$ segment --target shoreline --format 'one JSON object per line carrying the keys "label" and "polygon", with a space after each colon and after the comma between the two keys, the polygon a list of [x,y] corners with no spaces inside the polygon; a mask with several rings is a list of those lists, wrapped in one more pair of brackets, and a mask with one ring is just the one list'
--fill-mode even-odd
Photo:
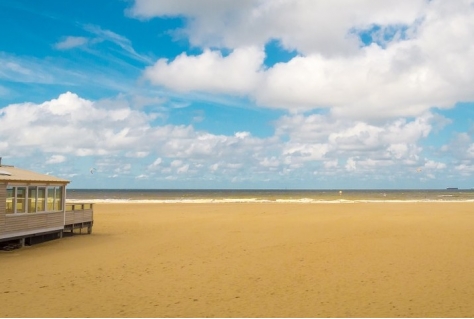
{"label": "shoreline", "polygon": [[237,198],[219,199],[212,199],[204,198],[202,199],[66,199],[66,203],[83,203],[106,204],[187,204],[208,204],[243,203],[256,204],[260,203],[265,204],[279,203],[286,204],[329,204],[352,203],[435,203],[474,203],[474,199],[461,199],[457,200],[453,199],[421,199],[379,200],[367,199],[369,200],[359,199],[355,200],[349,199],[325,200],[305,198],[297,199],[265,199],[249,198],[241,199]]}

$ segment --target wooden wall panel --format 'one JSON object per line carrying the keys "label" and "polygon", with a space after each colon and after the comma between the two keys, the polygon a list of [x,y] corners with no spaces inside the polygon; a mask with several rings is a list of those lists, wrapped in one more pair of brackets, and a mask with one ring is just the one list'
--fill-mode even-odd
{"label": "wooden wall panel", "polygon": [[44,214],[33,214],[33,213],[27,215],[27,219],[28,229],[31,230],[46,228],[47,228],[46,219],[46,215]]}
{"label": "wooden wall panel", "polygon": [[63,212],[55,212],[57,213],[46,214],[47,218],[47,226],[48,228],[57,227],[63,227],[64,225],[64,216]]}
{"label": "wooden wall panel", "polygon": [[0,216],[3,215],[5,215],[6,203],[6,183],[0,183]]}
{"label": "wooden wall panel", "polygon": [[0,183],[0,237],[5,231],[5,224],[6,218],[5,214],[6,206],[6,183]]}
{"label": "wooden wall panel", "polygon": [[0,236],[4,233],[5,229],[6,217],[5,215],[0,215]]}
{"label": "wooden wall panel", "polygon": [[1,232],[0,237],[10,233],[39,233],[53,229],[63,228],[64,217],[62,212],[55,212],[53,213],[35,213],[19,215],[11,214],[7,215]]}
{"label": "wooden wall panel", "polygon": [[28,230],[28,222],[27,215],[21,215],[17,216],[13,215],[8,215],[10,216],[7,216],[4,228],[5,233],[16,232],[21,231]]}

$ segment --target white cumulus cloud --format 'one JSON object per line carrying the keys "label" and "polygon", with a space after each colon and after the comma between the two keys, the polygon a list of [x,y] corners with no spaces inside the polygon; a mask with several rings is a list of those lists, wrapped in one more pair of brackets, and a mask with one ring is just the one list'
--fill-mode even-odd
{"label": "white cumulus cloud", "polygon": [[145,78],[149,79],[154,84],[161,85],[179,91],[210,91],[218,93],[230,93],[235,94],[246,93],[250,91],[257,85],[259,78],[259,70],[264,58],[264,52],[255,48],[250,47],[237,49],[225,57],[218,51],[205,50],[201,55],[193,56],[189,56],[184,53],[175,58],[172,62],[165,59],[160,59],[152,66],[147,68],[144,73]]}
{"label": "white cumulus cloud", "polygon": [[[474,21],[474,7],[471,0],[448,1],[434,0],[379,1],[375,0],[359,1],[340,0],[334,1],[220,1],[217,6],[214,1],[200,1],[184,6],[182,1],[159,1],[137,0],[129,12],[136,17],[149,18],[156,16],[184,16],[188,23],[182,31],[194,45],[203,48],[203,53],[195,55],[183,54],[170,61],[161,59],[145,71],[144,76],[154,84],[179,91],[199,91],[211,94],[222,93],[246,96],[261,106],[299,112],[325,108],[335,116],[370,121],[390,118],[417,117],[434,108],[451,108],[456,102],[474,100],[471,84],[474,80]],[[264,45],[275,39],[287,50],[295,50],[299,54],[287,62],[281,62],[269,67],[264,66]],[[208,48],[229,48],[231,53],[224,57],[218,49]],[[360,37],[363,33],[370,41],[364,44]]]}

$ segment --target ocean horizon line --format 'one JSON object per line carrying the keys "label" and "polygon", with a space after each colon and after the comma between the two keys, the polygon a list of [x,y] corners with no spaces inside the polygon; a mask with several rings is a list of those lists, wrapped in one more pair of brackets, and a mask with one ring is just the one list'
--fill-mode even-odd
{"label": "ocean horizon line", "polygon": [[441,191],[445,190],[452,191],[458,190],[463,191],[474,191],[474,187],[470,188],[447,187],[445,188],[68,188],[67,191],[342,191],[412,191]]}

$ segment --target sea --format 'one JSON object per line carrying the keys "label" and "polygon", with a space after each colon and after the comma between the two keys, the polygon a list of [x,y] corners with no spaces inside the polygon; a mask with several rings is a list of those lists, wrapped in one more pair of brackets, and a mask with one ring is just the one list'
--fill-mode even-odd
{"label": "sea", "polygon": [[315,203],[373,202],[431,202],[435,201],[444,202],[450,201],[467,202],[474,202],[474,189],[447,189],[425,190],[392,190],[375,189],[369,190],[349,190],[341,189],[315,190],[261,189],[255,190],[225,189],[106,189],[68,189],[66,194],[67,202],[117,203],[136,202],[147,203],[215,203],[252,202]]}

